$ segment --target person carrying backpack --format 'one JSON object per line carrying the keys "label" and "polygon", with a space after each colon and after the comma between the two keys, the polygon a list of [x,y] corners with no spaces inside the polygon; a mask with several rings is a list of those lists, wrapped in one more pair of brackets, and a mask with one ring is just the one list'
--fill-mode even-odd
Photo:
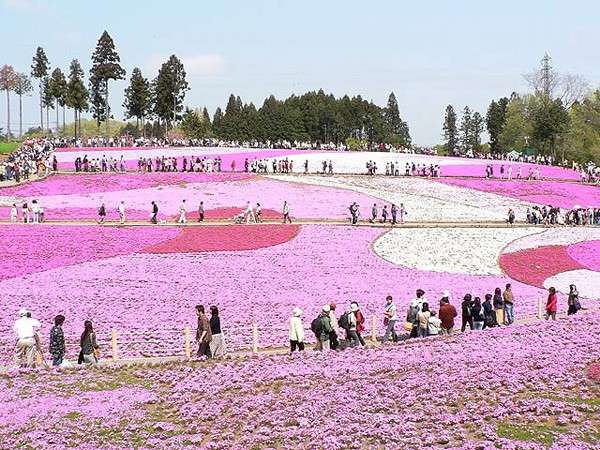
{"label": "person carrying backpack", "polygon": [[494,327],[497,325],[496,319],[496,315],[492,303],[492,294],[485,294],[485,300],[483,304],[484,314],[484,320],[483,329]]}
{"label": "person carrying backpack", "polygon": [[475,297],[474,302],[471,309],[473,324],[473,330],[482,330],[484,325],[485,317],[484,310],[479,297]]}
{"label": "person carrying backpack", "polygon": [[463,300],[461,305],[462,321],[461,332],[465,332],[468,323],[470,330],[474,330],[472,311],[472,306],[473,306],[471,294],[466,294]]}
{"label": "person carrying backpack", "polygon": [[311,324],[311,329],[315,335],[317,340],[315,348],[316,351],[330,350],[330,335],[332,328],[329,316],[330,310],[330,305],[325,305],[317,318],[314,319]]}
{"label": "person carrying backpack", "polygon": [[407,314],[406,322],[412,324],[412,326],[409,337],[414,338],[418,337],[418,328],[419,322],[417,317],[419,312],[421,312],[423,304],[427,302],[424,296],[425,292],[421,289],[417,289],[416,293],[416,297],[411,303],[408,309]]}

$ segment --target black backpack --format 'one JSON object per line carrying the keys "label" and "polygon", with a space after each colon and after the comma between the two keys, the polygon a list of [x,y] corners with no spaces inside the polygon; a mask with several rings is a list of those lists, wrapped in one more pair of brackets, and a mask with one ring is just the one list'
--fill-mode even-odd
{"label": "black backpack", "polygon": [[338,321],[338,325],[343,329],[345,330],[349,330],[351,325],[350,324],[349,314],[350,313],[346,312],[345,313],[341,315]]}
{"label": "black backpack", "polygon": [[313,333],[314,333],[316,337],[320,337],[322,333],[323,329],[322,322],[320,316],[317,316],[311,323],[311,329]]}

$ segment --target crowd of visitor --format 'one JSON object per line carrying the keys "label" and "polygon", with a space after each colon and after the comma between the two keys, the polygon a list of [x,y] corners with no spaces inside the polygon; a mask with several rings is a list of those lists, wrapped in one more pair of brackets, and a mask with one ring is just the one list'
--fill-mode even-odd
{"label": "crowd of visitor", "polygon": [[53,145],[48,140],[42,139],[37,139],[24,141],[18,149],[10,154],[4,161],[0,161],[0,181],[12,180],[19,182],[22,180],[29,180],[32,175],[37,175],[46,174],[49,169],[48,161],[54,149]]}
{"label": "crowd of visitor", "polygon": [[561,208],[550,206],[533,206],[527,209],[526,216],[526,223],[533,225],[543,225],[547,226],[554,225],[578,226],[593,225],[600,225],[600,208],[584,208],[577,206],[571,209],[561,210]]}
{"label": "crowd of visitor", "polygon": [[[382,343],[393,342],[414,338],[454,334],[459,328],[455,322],[458,315],[457,307],[452,304],[450,291],[444,291],[435,309],[433,303],[428,300],[423,289],[417,289],[415,297],[409,304],[401,331],[396,328],[402,317],[391,295],[387,296],[381,312],[383,327]],[[310,331],[314,334],[316,351],[341,350],[348,347],[367,346],[363,335],[365,331],[365,317],[357,301],[353,301],[343,310],[334,302],[324,305],[310,324]],[[486,293],[482,299],[469,293],[465,294],[460,304],[461,319],[460,332],[469,330],[478,331],[501,326],[511,326],[515,321],[514,306],[517,302],[510,283],[502,290],[497,287],[493,293]],[[22,308],[13,327],[16,339],[14,354],[17,367],[48,366],[44,358],[44,353],[39,331],[42,325],[26,308]],[[198,346],[196,354],[199,358],[223,357],[226,353],[226,342],[219,315],[219,308],[214,305],[210,307],[210,319],[206,315],[204,305],[197,305],[195,309],[197,318],[195,341]],[[100,358],[100,348],[91,320],[84,320],[84,328],[79,340],[78,364],[96,365]],[[65,360],[66,348],[63,326],[66,319],[62,313],[54,317],[54,324],[49,333],[48,352],[52,359],[52,366],[62,366],[71,364]],[[302,320],[303,312],[301,308],[294,307],[288,323],[290,351],[304,351],[306,342],[305,327]],[[556,288],[550,287],[545,307],[545,318],[555,320],[558,309]],[[576,286],[570,285],[567,303],[567,315],[573,315],[582,308]]]}

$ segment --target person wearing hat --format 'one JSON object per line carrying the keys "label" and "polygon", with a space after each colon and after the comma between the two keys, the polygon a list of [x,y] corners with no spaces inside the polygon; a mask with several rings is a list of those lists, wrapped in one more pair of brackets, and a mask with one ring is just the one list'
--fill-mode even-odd
{"label": "person wearing hat", "polygon": [[295,307],[292,311],[292,316],[289,321],[289,330],[290,348],[290,352],[293,353],[296,349],[299,351],[304,351],[304,328],[302,323],[301,316],[303,312],[299,307]]}
{"label": "person wearing hat", "polygon": [[315,348],[315,350],[319,351],[326,350],[330,350],[330,334],[332,330],[331,322],[329,316],[331,310],[329,305],[323,305],[321,312],[315,321],[314,327],[311,323],[311,328],[315,334],[317,341]]}
{"label": "person wearing hat", "polygon": [[396,342],[397,341],[397,337],[395,329],[395,325],[398,319],[397,314],[397,310],[391,295],[386,296],[386,304],[384,312],[384,325],[386,326],[386,330],[383,339],[384,343],[388,341],[391,335],[393,341]]}
{"label": "person wearing hat", "polygon": [[350,312],[348,316],[350,324],[349,328],[347,331],[347,337],[350,346],[354,346],[360,343],[360,345],[365,346],[366,344],[361,334],[364,329],[364,322],[365,320],[357,302],[352,302],[350,306]]}
{"label": "person wearing hat", "polygon": [[414,338],[418,337],[418,328],[419,322],[417,316],[422,310],[423,303],[428,303],[424,295],[426,293],[421,289],[416,289],[416,298],[412,300],[409,306],[407,314],[406,322],[412,324],[412,327],[410,327],[410,333],[409,337]]}
{"label": "person wearing hat", "polygon": [[16,335],[17,339],[15,350],[15,356],[17,367],[27,367],[31,368],[35,367],[36,337],[37,329],[41,326],[39,321],[27,316],[30,314],[26,308],[22,308],[19,312],[19,318],[15,322],[13,329]]}
{"label": "person wearing hat", "polygon": [[447,290],[443,292],[442,297],[440,301],[440,306],[438,316],[441,321],[441,325],[440,334],[452,334],[454,326],[454,320],[457,316],[457,312],[455,307],[450,304],[450,294]]}

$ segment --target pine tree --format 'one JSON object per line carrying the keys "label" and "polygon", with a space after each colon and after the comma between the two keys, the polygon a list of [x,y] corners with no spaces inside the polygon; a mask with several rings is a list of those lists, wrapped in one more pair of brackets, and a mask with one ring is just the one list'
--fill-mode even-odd
{"label": "pine tree", "polygon": [[458,147],[459,142],[458,141],[457,118],[456,114],[451,104],[446,107],[445,117],[443,126],[444,146],[448,154],[453,155],[455,154]]}
{"label": "pine tree", "polygon": [[166,127],[170,124],[173,124],[181,118],[180,114],[183,110],[183,103],[186,91],[190,89],[186,80],[186,73],[183,64],[175,55],[171,55],[169,59],[162,65],[156,78],[153,83],[154,89],[154,112],[159,119],[161,119]]}
{"label": "pine tree", "polygon": [[471,111],[469,107],[465,106],[462,117],[461,121],[460,130],[460,139],[461,149],[464,154],[472,150],[471,145],[472,123]]}
{"label": "pine tree", "polygon": [[220,107],[217,107],[214,114],[212,124],[212,130],[214,135],[219,138],[222,138],[222,129],[223,115],[222,111]]}
{"label": "pine tree", "polygon": [[484,120],[479,112],[475,112],[472,116],[471,123],[471,133],[469,145],[470,149],[475,153],[479,152],[481,148],[481,135],[483,131],[484,124]]}
{"label": "pine tree", "polygon": [[384,119],[387,130],[389,134],[387,142],[402,147],[410,147],[411,141],[408,125],[401,119],[397,100],[393,91],[389,96],[387,106],[384,111]]}
{"label": "pine tree", "polygon": [[27,74],[23,73],[18,73],[14,91],[19,97],[19,137],[23,136],[22,123],[22,96],[27,94],[33,90],[31,82]]}
{"label": "pine tree", "polygon": [[92,67],[90,70],[90,85],[92,93],[92,107],[94,115],[99,125],[102,120],[106,120],[106,134],[109,135],[110,106],[109,101],[109,80],[120,80],[125,78],[125,71],[120,64],[120,58],[115,49],[114,41],[105,30],[100,37],[92,57]]}
{"label": "pine tree", "polygon": [[136,117],[136,127],[139,131],[139,125],[141,120],[143,129],[144,129],[144,120],[151,110],[152,95],[149,81],[145,78],[143,76],[140,69],[136,67],[133,70],[129,85],[125,90],[125,99],[123,105],[125,112],[126,118]]}
{"label": "pine tree", "polygon": [[506,117],[507,107],[509,102],[508,98],[504,97],[498,100],[498,102],[492,101],[488,109],[486,116],[486,126],[489,136],[490,148],[491,154],[497,154],[504,150],[500,148],[500,143],[499,139],[506,122]]}
{"label": "pine tree", "polygon": [[40,130],[44,130],[43,115],[43,80],[48,74],[50,66],[46,55],[42,47],[38,47],[35,54],[33,58],[33,62],[31,67],[32,71],[31,74],[33,78],[38,79],[39,85],[40,111]]}
{"label": "pine tree", "polygon": [[63,126],[64,124],[64,108],[67,91],[67,82],[65,77],[63,73],[59,68],[53,69],[53,71],[49,80],[49,95],[53,98],[55,102],[56,112],[56,131],[58,134],[59,126],[59,105],[63,107]]}
{"label": "pine tree", "polygon": [[42,82],[42,104],[46,111],[46,125],[48,133],[52,133],[51,132],[49,121],[49,110],[54,108],[54,96],[53,98],[50,82],[50,78],[45,76]]}
{"label": "pine tree", "polygon": [[67,85],[66,105],[74,110],[74,136],[77,140],[81,120],[80,116],[82,111],[88,110],[88,105],[89,93],[85,86],[83,79],[84,73],[77,59],[71,60],[69,78]]}

